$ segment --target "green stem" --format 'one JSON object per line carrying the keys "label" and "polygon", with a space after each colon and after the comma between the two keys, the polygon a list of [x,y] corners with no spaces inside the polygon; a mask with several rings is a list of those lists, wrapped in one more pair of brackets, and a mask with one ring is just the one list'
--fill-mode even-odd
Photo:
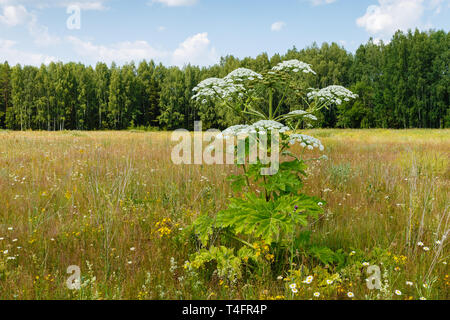
{"label": "green stem", "polygon": [[250,187],[251,188],[249,179],[247,175],[247,172],[245,164],[242,164],[243,169],[246,180],[247,185],[250,191]]}
{"label": "green stem", "polygon": [[273,108],[273,90],[271,87],[269,90],[269,120],[272,120],[273,112],[272,114]]}
{"label": "green stem", "polygon": [[277,113],[282,104],[283,103],[286,96],[287,94],[288,88],[287,86],[283,94],[282,98],[279,103],[274,113],[274,115],[275,117]]}

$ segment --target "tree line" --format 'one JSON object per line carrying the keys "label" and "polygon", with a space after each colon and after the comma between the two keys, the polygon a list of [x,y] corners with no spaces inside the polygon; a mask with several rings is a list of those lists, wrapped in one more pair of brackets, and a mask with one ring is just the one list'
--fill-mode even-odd
{"label": "tree line", "polygon": [[[52,63],[38,67],[17,65],[12,67],[6,62],[0,65],[0,128],[15,130],[117,130],[132,128],[151,128],[165,130],[184,128],[192,129],[194,120],[203,120],[203,128],[223,128],[236,123],[221,106],[203,105],[192,100],[192,89],[202,80],[212,77],[223,77],[236,68],[243,67],[259,72],[271,68],[283,60],[296,59],[309,63],[317,73],[317,77],[306,78],[308,88],[321,88],[335,84],[342,84],[361,96],[357,100],[324,110],[318,115],[320,127],[366,128],[450,128],[449,90],[450,32],[432,30],[424,32],[416,30],[405,33],[398,31],[388,43],[369,41],[358,48],[354,55],[335,43],[309,46],[301,51],[294,47],[284,55],[276,54],[271,57],[264,53],[254,58],[239,59],[230,55],[222,58],[219,64],[209,67],[186,66],[182,68],[164,66],[153,61],[145,61],[118,66],[114,63],[110,66],[100,62],[94,67],[76,63]],[[301,102],[286,98],[283,109],[297,109]]]}

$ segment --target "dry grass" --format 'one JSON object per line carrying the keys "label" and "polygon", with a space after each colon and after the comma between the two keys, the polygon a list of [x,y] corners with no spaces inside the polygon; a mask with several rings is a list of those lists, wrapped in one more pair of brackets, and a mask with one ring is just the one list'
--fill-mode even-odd
{"label": "dry grass", "polygon": [[[233,196],[225,177],[236,168],[229,166],[179,166],[172,164],[170,134],[133,132],[3,132],[0,139],[0,299],[227,299],[290,298],[285,282],[276,279],[277,275],[247,278],[226,287],[214,277],[207,280],[200,275],[188,273],[182,266],[196,249],[183,231],[201,213],[212,214],[225,207],[227,198]],[[329,161],[312,163],[305,193],[321,196],[328,202],[326,214],[312,226],[314,243],[345,251],[348,256],[347,267],[339,271],[342,282],[330,290],[314,283],[300,291],[296,298],[309,299],[315,291],[321,292],[321,299],[341,299],[350,291],[359,299],[416,299],[423,297],[430,299],[449,299],[448,258],[448,239],[436,245],[449,230],[450,168],[450,130],[414,130],[404,131],[382,130],[313,130],[308,133],[322,139]],[[388,285],[381,291],[368,291],[365,282],[366,274],[360,264],[365,261],[381,266]],[[71,265],[79,265],[82,270],[83,289],[78,292],[66,289],[66,268]],[[315,261],[306,259],[304,264],[316,268],[313,275],[336,272],[332,267],[322,266]],[[421,241],[430,251],[416,245]],[[403,291],[401,296],[394,295],[394,290]],[[406,281],[414,282],[412,286],[406,285]]]}

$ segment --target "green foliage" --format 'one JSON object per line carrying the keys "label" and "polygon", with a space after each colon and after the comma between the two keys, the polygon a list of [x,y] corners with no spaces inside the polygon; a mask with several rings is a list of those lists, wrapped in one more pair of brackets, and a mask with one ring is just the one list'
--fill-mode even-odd
{"label": "green foliage", "polygon": [[[233,233],[237,235],[250,235],[268,244],[275,242],[279,243],[286,239],[285,237],[292,233],[297,226],[307,226],[308,222],[308,216],[315,216],[322,211],[318,203],[319,201],[315,198],[304,195],[300,196],[284,196],[272,201],[270,201],[251,193],[247,193],[243,199],[231,199],[228,208],[218,213],[216,222],[216,226],[222,228],[231,228]],[[293,213],[295,205],[299,206],[298,212]]]}
{"label": "green foliage", "polygon": [[191,261],[187,263],[185,267],[196,269],[206,268],[208,264],[214,262],[218,277],[222,279],[234,280],[242,277],[242,265],[250,260],[256,261],[258,258],[253,251],[246,247],[239,249],[235,255],[235,249],[222,246],[218,247],[212,246],[208,249],[202,249],[194,255],[192,257]]}
{"label": "green foliage", "polygon": [[[320,120],[318,124],[323,127],[362,128],[408,128],[412,127],[441,128],[450,126],[449,99],[450,77],[448,71],[450,56],[450,33],[443,31],[416,32],[396,33],[388,44],[370,42],[360,46],[354,55],[335,43],[311,46],[301,50],[293,48],[283,55],[277,54],[270,58],[264,53],[255,58],[238,59],[232,56],[222,57],[220,64],[205,68],[188,65],[181,69],[177,67],[167,68],[152,61],[142,61],[137,67],[133,63],[120,66],[98,63],[95,68],[75,63],[52,63],[40,67],[0,64],[0,128],[19,130],[82,130],[125,129],[131,127],[148,126],[171,130],[181,128],[192,129],[194,120],[203,120],[203,129],[216,128],[221,129],[238,123],[240,119],[223,104],[200,104],[192,101],[192,88],[205,78],[222,77],[239,67],[249,68],[260,73],[267,71],[283,60],[298,59],[313,65],[318,77],[306,76],[286,86],[286,94],[279,92],[274,94],[274,102],[282,101],[279,110],[283,113],[304,108],[306,104],[300,98],[294,87],[324,87],[338,83],[350,88],[359,95],[360,99],[319,111],[315,114]],[[266,101],[270,93],[266,92]]]}

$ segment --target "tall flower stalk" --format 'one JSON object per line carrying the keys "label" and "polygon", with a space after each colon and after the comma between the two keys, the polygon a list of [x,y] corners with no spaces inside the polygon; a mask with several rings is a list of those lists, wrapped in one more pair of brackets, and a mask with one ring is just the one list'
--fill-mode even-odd
{"label": "tall flower stalk", "polygon": [[[216,260],[221,275],[227,272],[240,277],[240,266],[251,259],[262,263],[258,243],[263,243],[275,253],[265,256],[282,257],[285,250],[289,255],[289,270],[293,270],[298,232],[308,226],[311,218],[317,218],[323,211],[324,201],[313,196],[304,195],[301,191],[307,166],[304,158],[305,152],[316,149],[323,151],[324,147],[319,139],[297,132],[301,124],[317,121],[316,113],[323,108],[357,98],[355,94],[342,86],[331,86],[320,90],[302,87],[303,77],[316,75],[311,65],[297,60],[288,60],[261,74],[241,67],[222,79],[212,78],[202,81],[194,90],[195,94],[193,98],[200,103],[212,103],[222,105],[234,112],[243,123],[228,128],[218,135],[215,139],[232,139],[245,137],[245,158],[250,159],[251,137],[264,137],[268,154],[274,153],[286,156],[291,159],[280,164],[277,173],[269,175],[263,174],[261,168],[268,164],[261,159],[247,165],[242,164],[243,173],[229,177],[233,190],[243,194],[238,198],[231,199],[228,208],[219,212],[214,216],[206,215],[199,217],[193,226],[194,232],[202,242],[203,248],[196,254],[192,256],[192,266],[199,268],[209,261]],[[297,99],[299,106],[307,106],[301,109],[282,112],[286,97]],[[303,150],[295,155],[291,147],[298,144]],[[277,138],[276,150],[269,140]],[[223,262],[233,260],[232,266]],[[276,263],[267,259],[264,262]],[[222,238],[229,238],[228,242]],[[238,242],[242,247],[236,246]]]}

